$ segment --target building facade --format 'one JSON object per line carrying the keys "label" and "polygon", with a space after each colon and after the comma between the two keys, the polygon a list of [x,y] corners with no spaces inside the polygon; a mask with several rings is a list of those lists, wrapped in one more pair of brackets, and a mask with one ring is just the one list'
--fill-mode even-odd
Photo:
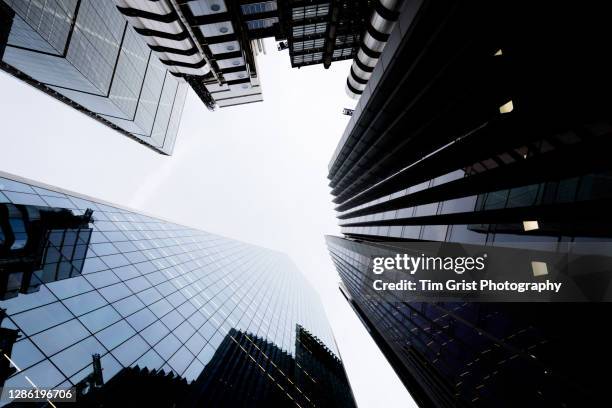
{"label": "building facade", "polygon": [[[612,188],[609,152],[612,127],[610,116],[612,83],[607,74],[611,66],[609,51],[601,51],[611,31],[598,7],[535,6],[501,5],[494,2],[404,1],[373,71],[365,78],[352,71],[347,86],[360,99],[329,165],[330,185],[343,237],[327,237],[328,246],[342,279],[341,289],[415,399],[421,406],[599,406],[605,399],[606,386],[593,368],[612,360],[605,344],[610,339],[596,324],[607,315],[608,304],[527,304],[420,302],[393,301],[367,288],[371,287],[368,255],[378,248],[396,249],[417,242],[445,242],[471,245],[485,249],[521,248],[549,253],[610,255],[612,230],[609,209]],[[609,270],[576,270],[573,278],[580,284],[607,296]],[[569,349],[580,350],[578,359]],[[355,89],[355,77],[363,87]]]}
{"label": "building facade", "polygon": [[[210,108],[233,106],[262,101],[263,97],[256,58],[258,54],[265,53],[263,39],[272,37],[279,42],[278,50],[288,49],[291,66],[296,68],[319,64],[329,69],[331,62],[352,59],[357,55],[362,38],[368,43],[375,37],[383,40],[389,34],[375,30],[369,19],[378,27],[378,22],[389,22],[385,18],[395,18],[394,9],[399,2],[394,0],[376,1],[365,0],[351,1],[299,0],[262,1],[242,0],[166,0],[155,2],[143,0],[114,0],[119,9],[156,54],[175,74],[183,76]],[[385,19],[373,11],[378,9]]]}
{"label": "building facade", "polygon": [[[220,406],[230,406],[231,397],[251,401],[253,406],[268,406],[265,401],[279,401],[284,406],[355,406],[332,333],[317,295],[286,255],[132,212],[103,202],[2,174],[0,178],[0,274],[4,283],[0,319],[0,381],[3,388],[75,388],[83,406],[103,406],[104,402],[121,400],[127,387],[137,402],[150,397],[135,394],[139,384],[160,384],[172,406],[194,406],[199,401],[218,401]],[[28,285],[21,284],[27,275]]]}
{"label": "building facade", "polygon": [[10,8],[14,14],[1,63],[2,69],[42,91],[135,140],[163,154],[171,154],[174,146],[188,85],[170,73],[164,64],[154,56],[144,41],[126,22],[113,3],[109,1],[75,0],[54,0],[46,2],[14,0],[6,0],[4,6]]}
{"label": "building facade", "polygon": [[14,16],[14,12],[5,4],[0,2],[0,61],[2,58],[5,50],[13,20]]}
{"label": "building facade", "polygon": [[[335,61],[350,59],[358,55],[371,66],[370,56],[379,56],[380,47],[373,45],[375,52],[360,44],[370,44],[374,38],[386,40],[389,19],[396,19],[394,8],[400,3],[393,0],[377,1],[364,0],[352,1],[290,0],[277,1],[173,0],[150,1],[140,0],[54,0],[46,2],[14,0],[0,1],[1,30],[0,35],[0,68],[59,100],[160,153],[172,154],[188,86],[192,88],[209,110],[263,101],[257,56],[266,52],[263,38],[275,37],[281,51],[287,48],[292,68],[320,64],[327,68]],[[371,72],[371,67],[359,63],[352,70]]]}
{"label": "building facade", "polygon": [[367,24],[376,2],[368,0],[340,1],[293,1],[281,1],[281,21],[277,38],[286,40],[291,66],[295,68],[300,68],[306,66],[321,64],[327,69],[333,62],[351,59],[356,55],[360,42],[369,28]]}

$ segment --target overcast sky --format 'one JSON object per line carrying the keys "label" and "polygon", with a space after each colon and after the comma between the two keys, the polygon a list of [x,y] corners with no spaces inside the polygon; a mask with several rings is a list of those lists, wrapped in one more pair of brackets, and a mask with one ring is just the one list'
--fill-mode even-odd
{"label": "overcast sky", "polygon": [[339,234],[327,183],[327,165],[349,118],[340,114],[343,107],[355,106],[345,95],[344,85],[351,62],[334,63],[331,69],[325,71],[321,65],[299,69],[290,69],[288,54],[277,51],[273,42],[267,40],[267,55],[259,57],[259,70],[265,102],[209,112],[192,91],[188,95],[173,157],[162,156],[0,71],[0,170],[126,206],[197,228],[287,253],[320,293],[338,344],[359,407],[412,407],[416,406],[395,374],[364,328],[337,289],[339,279],[325,247],[324,234]]}

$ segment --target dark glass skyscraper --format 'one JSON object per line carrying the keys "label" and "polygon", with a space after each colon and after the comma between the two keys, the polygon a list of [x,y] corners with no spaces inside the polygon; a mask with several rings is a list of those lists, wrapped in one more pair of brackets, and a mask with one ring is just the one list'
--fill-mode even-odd
{"label": "dark glass skyscraper", "polygon": [[[143,215],[71,193],[2,175],[0,182],[0,275],[2,286],[0,341],[0,384],[7,388],[77,388],[77,401],[87,406],[117,406],[108,401],[166,402],[171,406],[196,406],[204,401],[219,406],[234,406],[231,402],[244,401],[247,406],[270,406],[270,400],[281,406],[355,406],[338,352],[318,296],[286,255]],[[152,388],[164,395],[164,400],[150,395]]]}
{"label": "dark glass skyscraper", "polygon": [[[350,92],[361,97],[329,165],[329,178],[343,237],[328,237],[328,246],[342,279],[341,289],[416,400],[423,406],[602,406],[608,388],[596,369],[611,364],[610,337],[598,323],[607,319],[608,304],[525,304],[422,302],[395,301],[372,289],[368,255],[380,248],[400,252],[417,242],[445,242],[471,245],[483,249],[524,248],[545,253],[610,255],[612,180],[612,166],[609,160],[612,104],[611,57],[606,41],[612,33],[604,11],[593,5],[524,4],[483,1],[404,1],[391,31],[371,73],[350,72]],[[574,269],[571,276],[577,287],[591,288],[594,299],[609,299],[609,270]],[[530,275],[530,279],[545,279],[546,271]]]}

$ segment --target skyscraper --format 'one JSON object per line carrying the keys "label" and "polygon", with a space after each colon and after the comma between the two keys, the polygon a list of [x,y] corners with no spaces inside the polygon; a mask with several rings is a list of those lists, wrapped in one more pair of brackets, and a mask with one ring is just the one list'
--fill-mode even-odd
{"label": "skyscraper", "polygon": [[[278,46],[280,51],[288,49],[291,66],[297,68],[321,63],[328,69],[332,62],[353,58],[357,53],[361,37],[370,38],[368,23],[374,9],[382,10],[369,0],[347,1],[311,0],[249,1],[214,0],[165,0],[154,2],[143,0],[114,0],[119,9],[169,69],[185,78],[200,97],[210,108],[231,106],[263,101],[262,90],[256,58],[258,54],[266,52],[262,39],[272,37],[281,42]],[[376,2],[376,5],[389,3],[393,6],[397,2],[391,1]]]}
{"label": "skyscraper", "polygon": [[[4,388],[76,388],[77,401],[94,404],[118,398],[128,384],[133,392],[141,384],[159,384],[166,396],[177,395],[170,403],[190,406],[200,401],[214,400],[224,407],[232,397],[252,401],[252,406],[265,406],[266,401],[279,401],[286,406],[354,406],[352,394],[319,298],[286,255],[140,214],[92,199],[2,174],[0,180],[0,206],[9,210],[0,212],[0,276],[13,282],[11,295],[0,301],[0,362],[0,381]],[[36,290],[20,290],[22,279],[13,279],[20,255]],[[130,398],[150,398],[132,393]]]}
{"label": "skyscraper", "polygon": [[[594,367],[610,364],[609,337],[596,324],[607,316],[608,304],[528,304],[417,302],[391,299],[372,289],[368,255],[381,248],[398,252],[424,242],[469,244],[481,249],[524,248],[542,253],[610,255],[611,220],[608,209],[612,195],[610,152],[612,82],[607,75],[612,65],[605,39],[612,34],[604,12],[595,6],[568,7],[560,4],[513,4],[482,1],[403,1],[389,37],[378,44],[384,51],[370,61],[374,67],[369,75],[352,71],[348,80],[349,93],[360,99],[329,165],[329,181],[343,237],[327,237],[328,246],[342,279],[341,290],[415,399],[421,406],[601,406],[607,389]],[[609,270],[579,269],[570,275],[577,286],[590,293],[584,300],[609,299]],[[531,280],[546,275],[546,271],[531,275]],[[516,274],[525,272],[517,265]]]}
{"label": "skyscraper", "polygon": [[152,53],[140,36],[130,27],[111,1],[73,0],[52,0],[47,2],[12,0],[6,0],[6,4],[12,9],[14,15],[0,67],[10,74],[133,139],[161,153],[172,154],[187,90],[187,84],[170,73],[166,67]]}
{"label": "skyscraper", "polygon": [[359,45],[362,38],[368,43],[373,37],[385,39],[387,34],[369,28],[368,21],[383,21],[394,16],[392,10],[382,18],[374,9],[381,13],[387,3],[394,5],[396,1],[312,1],[292,0],[256,2],[213,0],[162,0],[153,2],[142,0],[61,0],[39,1],[0,0],[0,68],[87,115],[163,154],[172,154],[188,86],[192,88],[209,110],[263,101],[257,56],[266,52],[262,39],[272,37],[281,42],[279,50],[288,49],[292,68],[322,63],[328,69],[332,62],[353,58],[360,51]]}

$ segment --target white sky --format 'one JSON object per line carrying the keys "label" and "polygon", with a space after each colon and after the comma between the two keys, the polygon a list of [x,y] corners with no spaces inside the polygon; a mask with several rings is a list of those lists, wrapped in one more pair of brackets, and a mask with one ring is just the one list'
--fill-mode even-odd
{"label": "white sky", "polygon": [[359,407],[416,407],[411,398],[337,288],[339,279],[325,246],[324,234],[339,234],[327,183],[327,165],[349,118],[341,114],[342,107],[353,107],[355,103],[345,96],[344,85],[351,62],[334,63],[329,70],[324,70],[321,65],[291,70],[287,53],[277,51],[273,41],[267,41],[267,55],[259,57],[259,70],[265,102],[209,112],[192,91],[188,96],[173,157],[162,156],[0,71],[0,170],[126,206],[211,232],[287,253],[320,293],[338,344]]}

